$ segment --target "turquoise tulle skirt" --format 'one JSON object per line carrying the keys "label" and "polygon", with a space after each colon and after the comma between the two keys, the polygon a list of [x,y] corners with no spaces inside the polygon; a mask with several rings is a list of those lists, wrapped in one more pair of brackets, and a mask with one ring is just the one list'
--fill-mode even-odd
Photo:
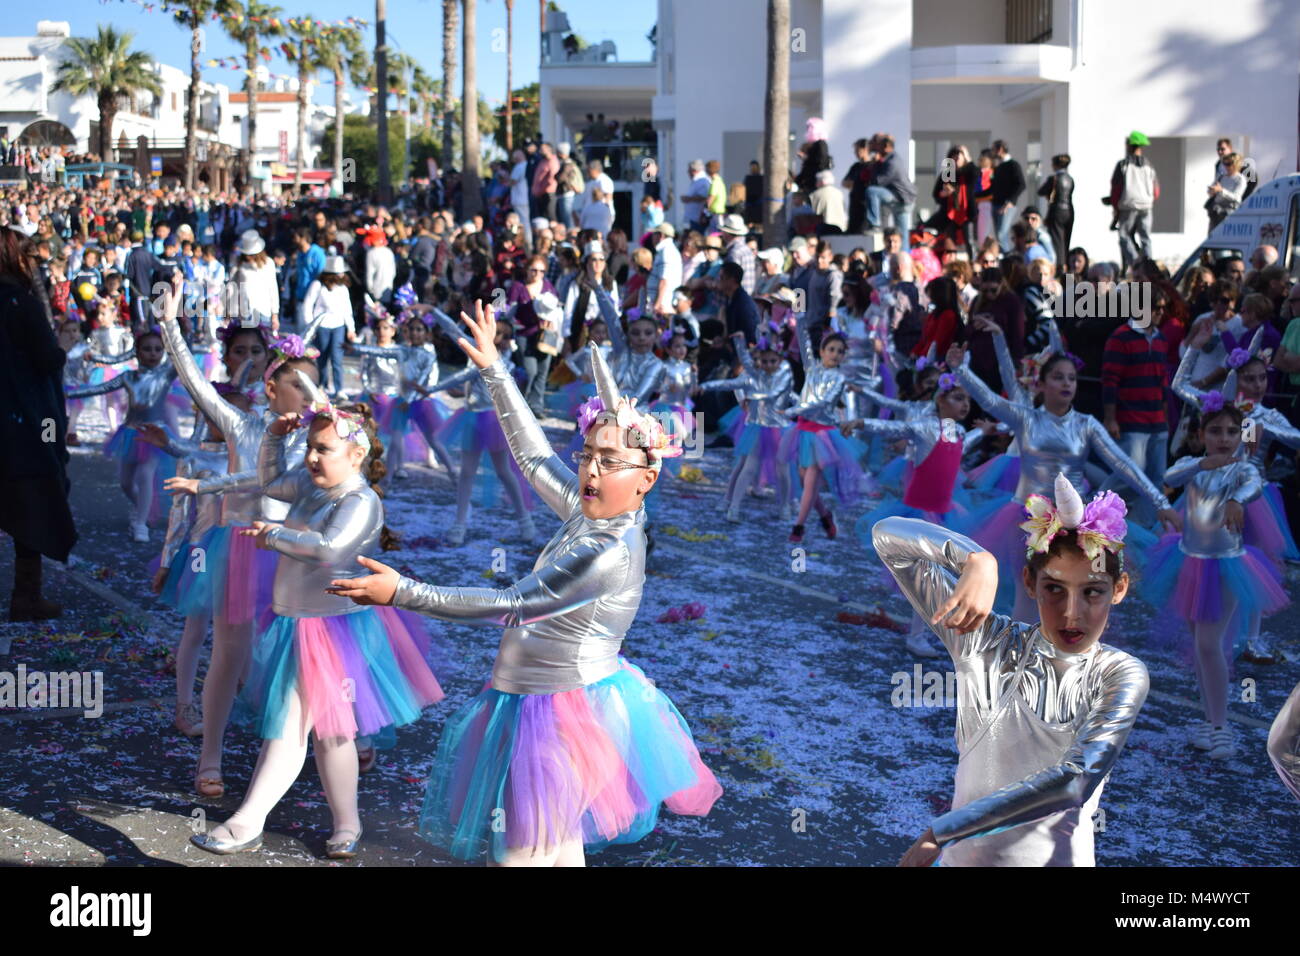
{"label": "turquoise tulle skirt", "polygon": [[723,790],[701,760],[687,723],[669,699],[634,665],[621,659],[621,668],[609,677],[582,688],[549,695],[512,694],[487,687],[447,721],[440,740],[420,818],[420,835],[460,859],[476,859],[489,852],[500,863],[509,849],[537,847],[543,852],[579,839],[588,851],[640,840],[655,827],[661,803],[678,814],[706,815]]}

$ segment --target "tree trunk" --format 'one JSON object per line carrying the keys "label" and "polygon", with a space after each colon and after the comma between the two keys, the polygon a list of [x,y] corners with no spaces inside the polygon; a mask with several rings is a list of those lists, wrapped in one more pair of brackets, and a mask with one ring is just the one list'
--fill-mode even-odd
{"label": "tree trunk", "polygon": [[115,158],[112,153],[112,128],[117,110],[114,98],[111,93],[101,92],[97,97],[100,120],[99,129],[99,141],[98,146],[102,162],[114,162]]}
{"label": "tree trunk", "polygon": [[505,4],[507,16],[507,48],[506,52],[507,78],[505,113],[505,148],[508,155],[513,150],[513,103],[512,70],[513,46],[512,19],[514,0],[505,0]]}
{"label": "tree trunk", "polygon": [[764,148],[764,205],[762,217],[765,247],[778,247],[784,245],[787,233],[785,210],[785,182],[789,167],[789,75],[790,53],[790,0],[767,0],[767,49]]}
{"label": "tree trunk", "polygon": [[378,199],[380,203],[389,203],[391,196],[391,175],[389,151],[387,112],[387,96],[388,90],[386,36],[386,0],[376,0],[376,49],[375,53],[377,84],[377,104],[378,134],[377,151],[378,173]]}
{"label": "tree trunk", "polygon": [[477,98],[476,57],[476,0],[464,0],[462,46],[463,61],[461,106],[462,110],[463,162],[461,181],[462,218],[468,218],[481,211],[479,168],[479,140]]}
{"label": "tree trunk", "polygon": [[333,184],[338,196],[346,192],[342,178],[343,174],[344,89],[344,79],[341,61],[336,60],[333,70],[335,93],[335,125],[333,171]]}
{"label": "tree trunk", "polygon": [[192,30],[191,41],[191,73],[190,84],[187,96],[186,133],[185,146],[185,189],[193,189],[196,177],[197,117],[199,102],[199,86],[201,78],[199,58],[201,32],[197,23]]}
{"label": "tree trunk", "polygon": [[246,52],[249,74],[246,78],[246,89],[248,93],[248,147],[246,155],[244,178],[244,189],[253,189],[256,146],[257,106],[257,94],[259,85],[256,72],[257,68],[257,46],[256,37],[252,37],[247,44]]}
{"label": "tree trunk", "polygon": [[456,69],[456,38],[458,15],[458,0],[443,0],[443,56],[442,123],[443,133],[442,156],[442,167],[444,171],[450,169],[454,163],[453,144],[453,125],[455,104],[454,91],[454,76]]}
{"label": "tree trunk", "polygon": [[299,41],[299,60],[297,102],[298,109],[296,154],[294,188],[296,197],[301,194],[302,177],[306,139],[307,93],[308,72],[306,62],[306,41]]}

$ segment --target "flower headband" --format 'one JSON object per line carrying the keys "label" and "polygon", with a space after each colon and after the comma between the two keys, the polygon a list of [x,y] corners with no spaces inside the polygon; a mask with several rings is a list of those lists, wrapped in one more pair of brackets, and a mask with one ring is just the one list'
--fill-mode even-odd
{"label": "flower headband", "polygon": [[937,392],[941,394],[949,391],[957,387],[960,383],[956,376],[951,373],[942,373],[938,380]]}
{"label": "flower headband", "polygon": [[1027,557],[1036,553],[1046,553],[1055,537],[1071,530],[1075,531],[1077,542],[1089,559],[1094,560],[1105,550],[1120,556],[1127,531],[1125,517],[1127,510],[1123,500],[1113,492],[1107,491],[1097,495],[1085,506],[1077,492],[1063,473],[1058,473],[1055,484],[1055,502],[1041,495],[1030,495],[1024,507],[1030,518],[1018,526],[1028,533],[1026,544]]}
{"label": "flower headband", "polygon": [[257,325],[246,325],[236,319],[216,329],[216,335],[225,345],[238,334],[246,332],[256,332],[261,338],[264,346],[269,344],[271,333],[269,324],[265,322]]}
{"label": "flower headband", "polygon": [[1251,351],[1241,348],[1234,348],[1227,358],[1227,367],[1234,369],[1239,369],[1247,363],[1252,357]]}
{"label": "flower headband", "polygon": [[577,411],[577,421],[580,434],[585,434],[602,415],[613,411],[617,425],[628,433],[630,446],[645,448],[651,469],[658,471],[664,459],[681,455],[683,450],[680,444],[673,444],[672,438],[653,414],[637,412],[635,398],[619,396],[616,382],[600,349],[595,349],[590,354],[592,375],[597,387],[597,395],[583,403]]}
{"label": "flower headband", "polygon": [[269,348],[272,357],[264,373],[264,380],[269,382],[278,368],[289,360],[305,358],[314,359],[320,355],[319,350],[314,347],[306,346],[301,337],[295,334],[289,334],[272,343]]}
{"label": "flower headband", "polygon": [[305,427],[310,427],[313,421],[318,417],[331,420],[340,439],[355,443],[367,453],[371,451],[371,443],[364,429],[361,418],[354,414],[340,410],[327,401],[312,401],[308,410],[302,413],[302,422]]}

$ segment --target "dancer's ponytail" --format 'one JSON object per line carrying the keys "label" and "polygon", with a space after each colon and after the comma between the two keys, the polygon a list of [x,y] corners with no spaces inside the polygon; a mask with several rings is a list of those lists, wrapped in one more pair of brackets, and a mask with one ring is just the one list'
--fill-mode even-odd
{"label": "dancer's ponytail", "polygon": [[[345,406],[340,409],[355,415],[360,419],[370,445],[370,451],[362,467],[361,472],[374,492],[382,499],[385,495],[380,483],[387,474],[385,462],[385,448],[378,434],[378,430],[370,404],[359,402]],[[383,551],[391,551],[400,549],[400,536],[385,524],[380,531],[380,546]]]}

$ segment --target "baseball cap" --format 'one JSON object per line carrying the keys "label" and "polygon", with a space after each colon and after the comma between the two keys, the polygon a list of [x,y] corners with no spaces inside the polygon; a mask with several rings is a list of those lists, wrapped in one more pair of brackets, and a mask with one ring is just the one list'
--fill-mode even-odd
{"label": "baseball cap", "polygon": [[665,222],[659,225],[652,231],[670,237],[676,237],[676,232],[675,228],[671,223]]}

